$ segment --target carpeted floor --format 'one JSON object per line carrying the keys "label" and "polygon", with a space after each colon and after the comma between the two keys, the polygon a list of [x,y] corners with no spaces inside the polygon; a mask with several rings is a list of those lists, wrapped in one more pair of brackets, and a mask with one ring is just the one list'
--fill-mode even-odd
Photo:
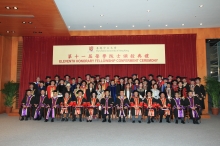
{"label": "carpeted floor", "polygon": [[165,119],[162,124],[157,122],[155,123],[148,124],[145,122],[132,124],[130,120],[125,123],[119,123],[115,120],[112,121],[112,123],[102,123],[101,120],[88,123],[86,121],[80,122],[66,122],[56,121],[53,123],[50,122],[46,123],[42,120],[43,121],[35,121],[31,120],[27,121],[19,121],[17,117],[9,117],[5,114],[0,114],[0,146],[70,146],[74,145],[85,146],[111,146],[109,145],[120,146],[124,145],[127,146],[141,145],[154,146],[177,146],[220,146],[220,115],[215,117],[213,116],[209,119],[203,119],[201,124],[197,125],[192,124],[192,120],[184,125],[180,123],[176,124],[173,122],[169,124],[165,122]]}

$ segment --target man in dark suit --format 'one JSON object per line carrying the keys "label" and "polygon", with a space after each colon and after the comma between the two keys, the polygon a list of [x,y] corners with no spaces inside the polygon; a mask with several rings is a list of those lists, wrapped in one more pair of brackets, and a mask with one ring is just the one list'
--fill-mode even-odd
{"label": "man in dark suit", "polygon": [[117,89],[116,90],[118,97],[120,95],[120,91],[125,89],[124,80],[125,79],[121,78],[119,80],[120,83],[116,85],[118,86],[116,87]]}
{"label": "man in dark suit", "polygon": [[88,88],[89,89],[86,89],[87,102],[88,101],[90,101],[92,93],[92,92],[96,92],[96,89],[95,91],[93,83],[89,83]]}

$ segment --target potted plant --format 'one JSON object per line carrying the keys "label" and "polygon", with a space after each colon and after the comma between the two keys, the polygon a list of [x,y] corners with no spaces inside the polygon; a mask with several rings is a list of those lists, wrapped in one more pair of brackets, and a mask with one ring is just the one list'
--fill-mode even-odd
{"label": "potted plant", "polygon": [[10,113],[12,110],[12,106],[15,101],[17,93],[18,93],[19,85],[19,83],[15,83],[14,81],[9,81],[4,84],[4,88],[1,90],[0,90],[4,95],[4,104],[6,107],[6,113]]}
{"label": "potted plant", "polygon": [[205,87],[208,94],[211,98],[212,99],[213,107],[211,108],[212,110],[212,114],[214,115],[218,115],[219,111],[220,94],[220,82],[218,82],[218,80],[216,78],[212,77],[208,76],[210,77],[205,77],[205,81],[206,83]]}

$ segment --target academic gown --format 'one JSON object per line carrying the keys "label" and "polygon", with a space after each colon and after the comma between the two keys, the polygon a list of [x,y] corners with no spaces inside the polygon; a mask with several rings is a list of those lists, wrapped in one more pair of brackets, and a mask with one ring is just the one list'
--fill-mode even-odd
{"label": "academic gown", "polygon": [[127,97],[125,95],[122,100],[120,96],[119,96],[116,101],[115,105],[116,107],[120,107],[120,109],[117,109],[117,117],[122,116],[126,117],[127,116],[127,112],[129,110],[124,108],[129,106],[129,101]]}
{"label": "academic gown", "polygon": [[29,102],[28,102],[27,98],[29,97],[26,95],[25,95],[21,102],[21,106],[19,110],[19,113],[22,117],[23,104],[29,106],[27,109],[27,115],[25,116],[30,117],[30,109],[31,111],[33,107],[35,102],[36,102],[35,96],[32,96],[31,94],[31,98]]}
{"label": "academic gown", "polygon": [[[88,107],[87,112],[86,110],[86,115],[87,117],[92,115],[96,115],[98,110],[98,107]],[[89,98],[91,99],[87,102],[89,102],[91,106],[96,106],[99,102],[98,98]]]}
{"label": "academic gown", "polygon": [[109,114],[110,116],[112,113],[112,108],[108,108],[106,111],[105,107],[112,107],[114,104],[114,102],[112,98],[110,97],[109,96],[108,101],[106,98],[102,98],[101,101],[101,103],[100,103],[103,108],[102,109],[102,117],[104,117]]}
{"label": "academic gown", "polygon": [[[41,94],[40,96],[36,96],[35,99],[35,103],[33,103],[37,105],[37,107],[33,106],[32,112],[32,116],[35,118],[39,117],[40,115],[40,119],[42,117],[44,117],[44,101],[47,97],[45,94],[43,99]],[[41,113],[38,113],[39,112]]]}
{"label": "academic gown", "polygon": [[201,84],[200,85],[196,85],[194,89],[196,95],[197,93],[198,97],[198,98],[202,98],[202,100],[199,99],[199,103],[202,109],[205,109],[205,105],[204,101],[206,94],[204,86]]}
{"label": "academic gown", "polygon": [[[145,116],[149,116],[149,114],[150,110],[154,110],[154,117],[156,114],[156,109],[154,108],[151,109],[147,108],[145,110]],[[150,98],[152,99],[152,102],[150,106],[152,106],[155,102],[155,104],[158,103],[158,100],[154,98]],[[148,107],[150,103],[149,104],[149,100],[151,99],[145,98],[143,102],[146,104],[147,104]]]}
{"label": "academic gown", "polygon": [[[134,103],[132,104],[137,105],[139,106],[140,104],[143,100],[142,99],[138,97],[138,100],[136,104],[133,96],[130,100],[130,103]],[[137,110],[133,107],[131,107],[131,115],[134,116],[135,116],[135,112],[136,114],[135,110]],[[142,107],[139,107],[139,111],[140,110],[142,110]],[[142,111],[141,112],[140,116],[141,115],[143,114]]]}
{"label": "academic gown", "polygon": [[[174,110],[174,115],[175,119],[179,118],[183,118],[185,116],[184,112],[185,110],[185,106],[184,108],[185,104],[185,100],[187,99],[184,100],[179,98],[177,99],[178,98],[173,98],[171,101],[171,105]],[[180,108],[178,111],[177,107],[181,107]]]}
{"label": "academic gown", "polygon": [[[165,98],[163,100],[165,100],[166,103],[163,103],[163,102],[162,99],[158,99],[157,102],[160,106],[160,107],[164,107],[166,104],[166,108],[164,108],[168,110],[163,110],[160,108],[159,107],[159,112],[160,116],[163,116],[165,114],[167,116],[171,115],[170,114],[171,104],[169,100]],[[170,104],[170,107],[167,106]]]}
{"label": "academic gown", "polygon": [[62,94],[63,94],[63,96],[65,95],[62,93],[66,92],[65,91],[66,86],[64,85],[59,84],[57,87],[58,92]]}
{"label": "academic gown", "polygon": [[[200,118],[201,113],[199,109],[200,108],[201,108],[199,99],[195,96],[193,98],[189,98],[189,97],[184,100],[185,104],[184,102],[185,106],[189,107],[189,110],[190,118],[196,117],[194,118]],[[195,111],[190,108],[192,106],[197,107]]]}

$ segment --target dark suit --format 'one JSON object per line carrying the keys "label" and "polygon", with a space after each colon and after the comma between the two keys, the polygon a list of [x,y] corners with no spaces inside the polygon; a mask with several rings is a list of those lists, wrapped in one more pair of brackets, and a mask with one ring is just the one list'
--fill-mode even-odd
{"label": "dark suit", "polygon": [[119,97],[120,93],[120,90],[124,90],[125,89],[125,85],[123,84],[118,84],[117,83],[116,92]]}
{"label": "dark suit", "polygon": [[92,90],[88,89],[86,89],[86,94],[88,103],[91,99],[91,93],[95,91],[95,89],[93,87]]}

